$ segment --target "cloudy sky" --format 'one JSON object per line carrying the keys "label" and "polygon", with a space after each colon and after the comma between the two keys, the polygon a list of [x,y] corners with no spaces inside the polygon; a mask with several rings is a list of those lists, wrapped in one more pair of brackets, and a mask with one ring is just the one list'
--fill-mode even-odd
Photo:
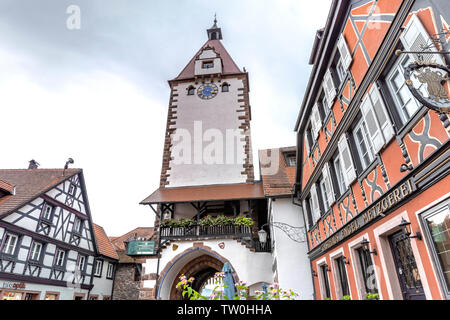
{"label": "cloudy sky", "polygon": [[[215,12],[224,36],[223,43],[237,64],[250,73],[250,98],[253,120],[251,124],[254,155],[259,149],[295,145],[294,125],[311,70],[308,61],[315,32],[324,26],[332,0],[213,0],[0,0],[0,127],[3,134],[0,161],[0,168],[26,168],[30,159],[38,160],[42,168],[62,168],[69,156],[75,160],[73,167],[83,168],[94,222],[102,225],[110,236],[118,236],[138,226],[153,226],[154,212],[138,203],[159,187],[165,125],[170,92],[167,80],[175,78],[207,39],[206,31],[213,23]],[[80,10],[80,29],[71,29],[66,26],[71,15],[66,8],[75,4]]]}

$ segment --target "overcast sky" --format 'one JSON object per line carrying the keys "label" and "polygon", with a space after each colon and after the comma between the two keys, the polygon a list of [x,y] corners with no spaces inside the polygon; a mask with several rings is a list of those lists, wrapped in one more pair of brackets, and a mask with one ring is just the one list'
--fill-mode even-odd
{"label": "overcast sky", "polygon": [[[0,0],[0,127],[2,134],[0,168],[27,168],[29,159],[37,160],[43,168],[62,168],[69,156],[76,160],[72,167],[83,168],[93,220],[105,228],[109,236],[119,236],[138,226],[153,226],[154,215],[150,208],[138,204],[158,187],[162,161],[163,141],[170,91],[167,81],[176,77],[207,39],[206,30],[212,26],[215,12],[224,37],[223,44],[241,69],[245,67],[250,75],[250,103],[252,107],[252,121],[251,125],[255,168],[259,149],[295,145],[294,125],[308,80],[311,68],[308,63],[315,32],[325,25],[332,0],[207,0]],[[69,29],[66,22],[72,15],[65,12],[71,4],[80,7],[80,29]]]}

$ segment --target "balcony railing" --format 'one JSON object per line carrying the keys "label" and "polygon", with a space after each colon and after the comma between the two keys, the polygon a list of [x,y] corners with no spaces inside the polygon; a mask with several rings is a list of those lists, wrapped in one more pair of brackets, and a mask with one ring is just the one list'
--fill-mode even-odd
{"label": "balcony railing", "polygon": [[247,226],[225,225],[209,226],[193,225],[188,227],[160,227],[160,234],[161,240],[183,240],[205,238],[209,238],[232,237],[241,239],[242,243],[255,250],[255,252],[271,252],[271,245],[270,240],[262,244],[257,238],[253,238],[252,232],[252,228]]}
{"label": "balcony railing", "polygon": [[186,227],[160,227],[160,237],[167,240],[193,238],[210,237],[233,236],[241,238],[247,238],[251,239],[252,235],[251,227],[244,226],[228,225],[206,226],[196,225]]}

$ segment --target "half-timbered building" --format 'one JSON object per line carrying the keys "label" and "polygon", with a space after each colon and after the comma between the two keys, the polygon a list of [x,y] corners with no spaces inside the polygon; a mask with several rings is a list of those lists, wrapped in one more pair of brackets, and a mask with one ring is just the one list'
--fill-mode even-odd
{"label": "half-timbered building", "polygon": [[301,203],[307,226],[308,244],[317,299],[446,299],[450,298],[449,229],[450,225],[449,160],[450,121],[448,111],[448,74],[449,54],[449,32],[450,8],[447,0],[352,0],[348,1],[333,1],[325,28],[317,32],[310,60],[312,71],[296,126],[298,137],[298,165],[295,194],[296,201]]}
{"label": "half-timbered building", "polygon": [[56,300],[88,299],[89,291],[93,288],[93,279],[92,275],[95,258],[98,252],[91,217],[83,173],[81,169],[39,169],[30,165],[30,169],[10,170],[0,170],[0,298],[8,300]]}

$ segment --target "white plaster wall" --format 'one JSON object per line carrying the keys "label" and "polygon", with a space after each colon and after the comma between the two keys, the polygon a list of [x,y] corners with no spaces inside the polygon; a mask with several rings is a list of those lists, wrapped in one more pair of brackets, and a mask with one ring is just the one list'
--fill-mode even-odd
{"label": "white plaster wall", "polygon": [[93,295],[99,295],[98,299],[103,301],[103,296],[112,296],[113,282],[112,278],[111,280],[106,278],[108,265],[109,262],[104,260],[103,263],[102,272],[102,276],[100,277],[93,277],[93,283],[94,287],[92,288],[91,293]]}
{"label": "white plaster wall", "polygon": [[[242,80],[234,79],[225,79],[230,85],[230,91],[225,93],[220,91],[215,98],[208,100],[201,100],[197,94],[191,96],[187,95],[187,88],[192,85],[198,90],[201,82],[197,84],[193,82],[180,84],[175,88],[178,95],[173,105],[177,105],[176,134],[186,130],[190,135],[190,141],[183,144],[190,147],[190,158],[185,154],[187,161],[181,163],[171,160],[168,181],[168,187],[174,187],[194,185],[206,185],[221,184],[244,183],[247,177],[242,174],[245,157],[244,146],[245,142],[239,140],[245,137],[239,128],[243,121],[238,119],[243,113],[236,111],[244,104],[237,101],[241,98],[237,96],[244,91],[238,89],[244,87]],[[195,152],[194,139],[200,146],[200,150],[204,151],[211,142],[207,141],[202,143],[203,135],[208,129],[215,129],[221,134],[223,143],[222,156],[218,157],[220,161],[206,163],[203,159],[201,152]],[[228,164],[225,154],[227,142],[225,138],[227,129],[238,130],[238,138],[234,138],[234,161]],[[176,156],[176,151],[182,141],[175,141],[172,135],[172,157]],[[201,121],[201,134],[194,136],[194,121]],[[214,82],[219,87],[221,83]],[[231,139],[228,139],[228,143],[232,143]]]}
{"label": "white plaster wall", "polygon": [[[272,258],[270,253],[258,253],[252,252],[247,248],[235,240],[204,240],[204,245],[209,247],[223,257],[228,259],[240,279],[246,282],[250,286],[256,283],[265,282],[269,284],[273,282],[271,265]],[[162,299],[168,299],[171,287],[174,281],[179,281],[175,278],[181,269],[190,261],[200,256],[208,253],[202,250],[195,250],[183,256],[177,261],[166,275],[162,285],[160,295]],[[173,243],[162,252],[162,256],[160,262],[160,274],[169,262],[176,256],[188,249],[195,249],[192,242],[174,242],[180,247],[175,251],[172,250]],[[148,259],[144,266],[145,270],[145,274],[156,273],[157,267],[157,259]],[[218,247],[220,242],[224,242],[225,246],[223,250]],[[149,285],[144,282],[144,286]]]}
{"label": "white plaster wall", "polygon": [[[277,228],[272,228],[275,245],[274,254],[277,260],[277,271],[280,287],[284,289],[292,289],[300,294],[300,299],[305,300],[313,299],[314,292],[310,265],[310,261],[307,254],[308,250],[306,242],[302,243],[298,243],[290,239],[284,232]],[[272,218],[272,222],[282,222],[295,227],[303,227],[304,223],[300,207],[294,205],[291,198],[270,200]]]}

